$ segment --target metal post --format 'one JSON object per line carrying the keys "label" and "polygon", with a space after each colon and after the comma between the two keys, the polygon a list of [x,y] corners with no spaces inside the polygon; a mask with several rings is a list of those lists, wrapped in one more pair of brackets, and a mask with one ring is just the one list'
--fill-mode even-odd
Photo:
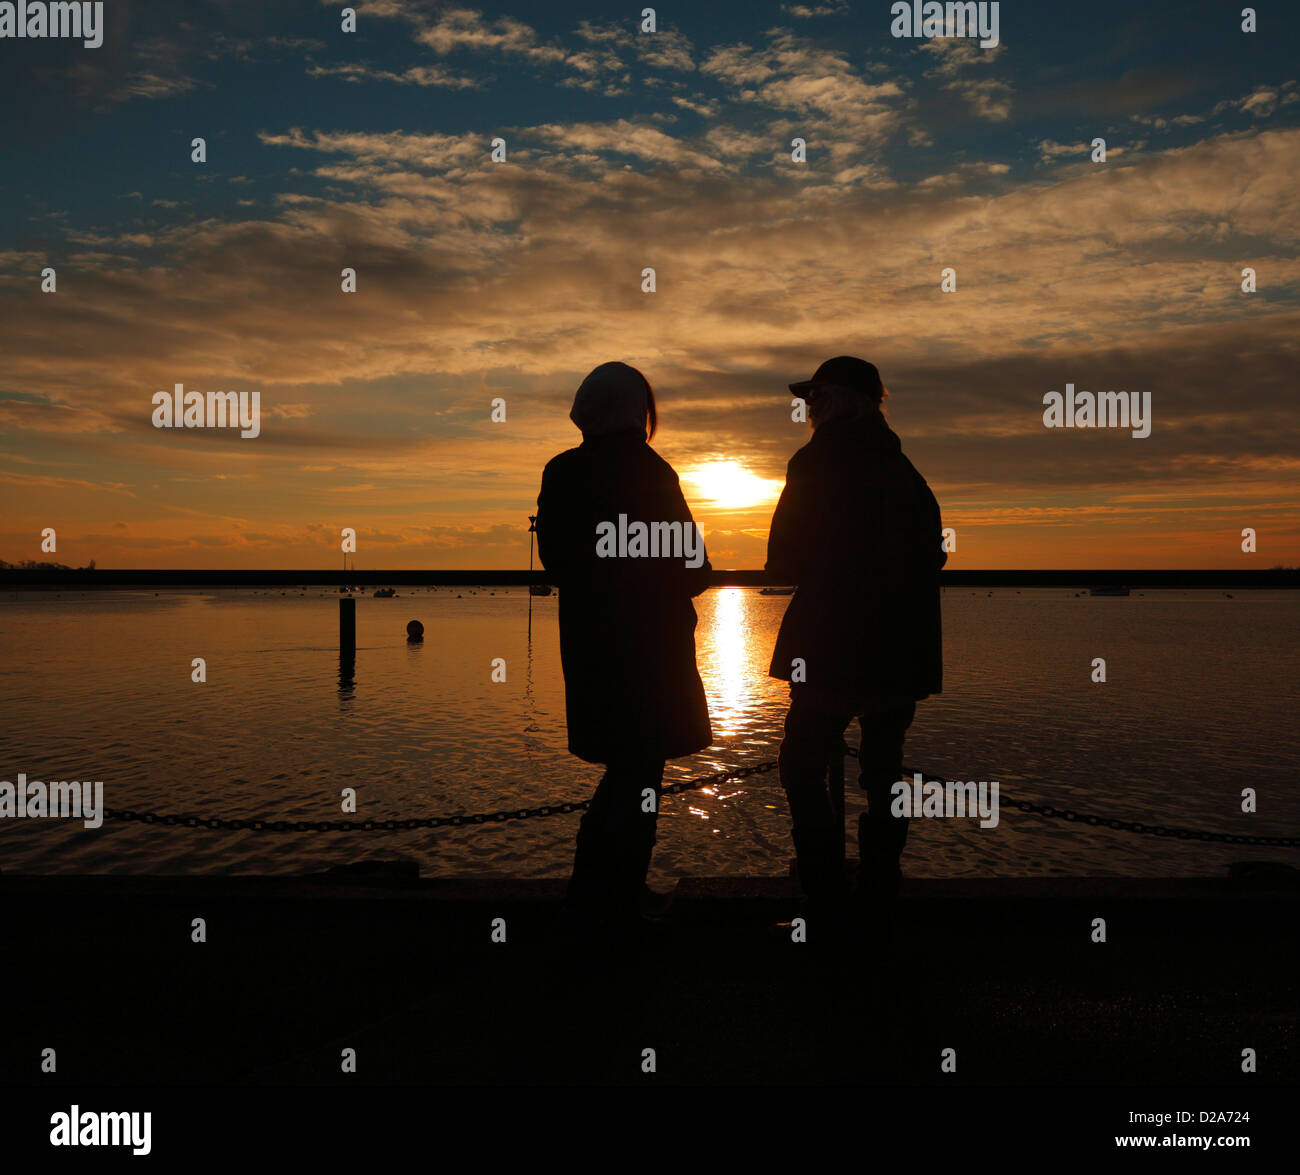
{"label": "metal post", "polygon": [[529,595],[528,612],[528,638],[531,643],[532,602],[533,596],[532,588],[533,554],[534,541],[533,536],[536,531],[537,516],[529,515],[530,525],[529,529],[530,539],[530,562],[529,566],[530,576],[528,588]]}

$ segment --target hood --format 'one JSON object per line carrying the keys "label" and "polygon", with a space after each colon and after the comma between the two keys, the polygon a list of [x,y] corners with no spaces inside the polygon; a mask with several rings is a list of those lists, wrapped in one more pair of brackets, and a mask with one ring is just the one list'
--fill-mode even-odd
{"label": "hood", "polygon": [[635,430],[644,438],[647,424],[647,382],[638,370],[620,362],[610,362],[596,367],[584,380],[577,391],[569,417],[587,438]]}

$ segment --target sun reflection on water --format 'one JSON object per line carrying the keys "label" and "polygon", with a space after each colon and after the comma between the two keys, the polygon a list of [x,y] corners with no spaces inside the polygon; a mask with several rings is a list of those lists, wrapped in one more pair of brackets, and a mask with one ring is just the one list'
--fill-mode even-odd
{"label": "sun reflection on water", "polygon": [[753,663],[757,658],[753,648],[749,593],[740,588],[730,587],[717,590],[713,601],[712,622],[706,629],[700,664],[702,678],[708,696],[710,715],[715,739],[733,736],[748,728],[752,722],[751,675],[762,670]]}

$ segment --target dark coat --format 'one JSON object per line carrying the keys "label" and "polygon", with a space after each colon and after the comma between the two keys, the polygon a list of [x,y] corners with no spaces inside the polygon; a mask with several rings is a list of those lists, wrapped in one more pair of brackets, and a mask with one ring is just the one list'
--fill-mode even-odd
{"label": "dark coat", "polygon": [[787,480],[771,524],[766,569],[774,582],[798,584],[783,620],[768,674],[790,681],[794,657],[804,659],[807,682],[815,688],[857,698],[901,697],[922,698],[942,690],[941,624],[938,573],[945,561],[939,505],[925,481],[902,452],[899,439],[878,412],[866,418],[835,418],[821,426],[788,463]]}
{"label": "dark coat", "polygon": [[565,682],[569,751],[588,762],[605,763],[618,759],[665,760],[691,754],[712,744],[712,736],[704,690],[696,665],[694,631],[698,620],[691,600],[710,584],[707,555],[699,569],[685,567],[685,558],[597,557],[597,525],[626,515],[631,521],[693,523],[673,469],[634,431],[591,438],[552,459],[544,469],[536,523],[540,558],[558,587],[561,654]]}

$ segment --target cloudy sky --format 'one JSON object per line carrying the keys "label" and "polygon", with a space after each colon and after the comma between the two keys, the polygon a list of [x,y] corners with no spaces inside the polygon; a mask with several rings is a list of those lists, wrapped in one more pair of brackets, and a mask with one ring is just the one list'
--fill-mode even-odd
{"label": "cloudy sky", "polygon": [[[787,384],[835,353],[872,359],[890,390],[889,418],[959,536],[951,567],[1259,567],[1300,562],[1297,342],[1300,338],[1300,111],[1294,7],[1261,4],[1259,33],[1240,31],[1240,4],[1000,5],[1000,44],[893,38],[889,3],[659,5],[655,33],[640,31],[642,3],[466,7],[414,0],[361,0],[355,34],[340,30],[342,4],[295,0],[172,4],[108,0],[102,48],[49,40],[0,40],[0,502],[0,557],[119,567],[337,567],[341,527],[359,531],[358,567],[526,567],[527,526],[545,461],[580,438],[566,416],[577,384],[596,363],[618,358],[642,368],[660,397],[659,449],[679,472],[716,567],[761,567],[774,493],[808,427],[792,422]],[[152,427],[153,394],[173,386],[261,393],[262,433]],[[1043,395],[1065,388],[1151,393],[1152,433],[1043,427]],[[44,526],[59,533],[56,557],[39,552]],[[1239,550],[1244,526],[1258,530],[1259,554]],[[356,269],[357,293],[341,292],[342,268]],[[191,162],[193,138],[206,139],[207,162]],[[940,290],[943,268],[956,269],[957,292]],[[1244,267],[1257,271],[1257,293],[1242,293]],[[57,293],[40,291],[44,268],[56,270]],[[791,160],[793,138],[806,140],[806,163]]]}

